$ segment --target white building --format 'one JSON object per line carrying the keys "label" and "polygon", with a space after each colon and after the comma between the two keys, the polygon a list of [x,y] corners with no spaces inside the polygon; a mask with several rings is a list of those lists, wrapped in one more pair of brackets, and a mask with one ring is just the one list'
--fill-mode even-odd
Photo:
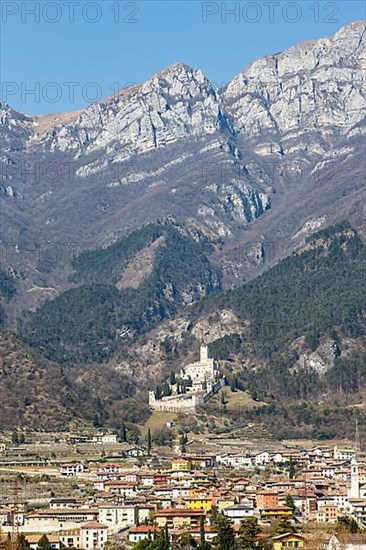
{"label": "white building", "polygon": [[255,459],[255,464],[259,466],[260,465],[268,464],[270,460],[270,455],[268,452],[264,451],[255,456],[254,461]]}
{"label": "white building", "polygon": [[66,464],[61,467],[60,470],[61,475],[70,476],[75,476],[84,472],[84,465],[80,463],[75,463],[77,464]]}
{"label": "white building", "polygon": [[343,538],[337,536],[337,535],[333,534],[330,538],[325,549],[330,550],[366,550],[366,534],[349,534],[348,540],[344,541]]}
{"label": "white building", "polygon": [[75,529],[63,530],[59,532],[59,538],[63,549],[65,547],[68,548],[80,548],[80,530],[81,529],[77,528]]}
{"label": "white building", "polygon": [[335,445],[333,455],[336,460],[351,460],[356,459],[356,451],[352,449],[338,449]]}
{"label": "white building", "polygon": [[119,505],[107,504],[99,507],[99,522],[106,525],[111,526],[118,526],[119,529],[135,526],[136,524],[137,512],[135,506],[129,506]]}
{"label": "white building", "polygon": [[182,368],[175,384],[167,382],[169,387],[171,394],[158,398],[153,391],[149,391],[149,404],[152,409],[161,411],[174,412],[184,411],[189,412],[194,412],[197,408],[205,403],[219,391],[226,383],[225,377],[221,375],[217,364],[214,359],[209,357],[207,345],[201,345],[200,350],[200,357],[199,361],[189,364]]}
{"label": "white building", "polygon": [[223,512],[230,520],[239,525],[243,519],[254,516],[254,509],[252,505],[247,499],[238,504],[231,506],[225,508]]}
{"label": "white building", "polygon": [[271,456],[271,460],[276,464],[280,464],[286,462],[286,460],[282,454],[281,453],[277,453]]}
{"label": "white building", "polygon": [[253,465],[251,457],[244,455],[232,455],[227,454],[223,455],[217,455],[217,463],[222,465],[236,468],[239,467],[252,467]]}
{"label": "white building", "polygon": [[180,378],[183,380],[191,380],[193,385],[191,391],[204,390],[210,391],[215,381],[215,375],[219,373],[213,358],[209,358],[208,351],[208,347],[205,345],[201,345],[200,350],[200,361],[189,364],[181,369],[180,374]]}
{"label": "white building", "polygon": [[[59,550],[61,546],[61,541],[59,536],[55,534],[49,534],[48,536],[47,534],[48,542],[49,540],[51,550]],[[35,534],[37,535],[27,535],[26,538],[29,545],[30,550],[37,550],[39,541],[40,541],[41,537],[39,534]]]}
{"label": "white building", "polygon": [[321,473],[323,477],[333,478],[334,477],[337,470],[335,466],[323,466],[321,469]]}
{"label": "white building", "polygon": [[129,529],[128,534],[128,541],[132,543],[136,543],[142,540],[148,539],[149,538],[153,539],[154,535],[159,531],[155,526],[149,525],[141,525],[136,527]]}
{"label": "white building", "polygon": [[103,550],[104,546],[107,541],[107,537],[108,527],[96,521],[94,521],[83,525],[80,531],[80,535],[81,547],[85,550]]}
{"label": "white building", "polygon": [[349,499],[359,499],[360,497],[359,471],[357,461],[354,457],[351,462],[351,479],[349,491]]}
{"label": "white building", "polygon": [[80,508],[75,509],[71,508],[65,509],[50,509],[35,511],[24,516],[24,525],[20,530],[27,533],[48,533],[57,532],[63,529],[75,529],[86,523],[95,521],[98,516],[98,511],[94,509]]}
{"label": "white building", "polygon": [[115,434],[98,434],[92,438],[93,443],[104,444],[113,444],[117,443],[117,435]]}
{"label": "white building", "polygon": [[105,465],[104,465],[99,469],[98,474],[105,475],[116,474],[120,473],[120,466],[116,464],[107,464]]}

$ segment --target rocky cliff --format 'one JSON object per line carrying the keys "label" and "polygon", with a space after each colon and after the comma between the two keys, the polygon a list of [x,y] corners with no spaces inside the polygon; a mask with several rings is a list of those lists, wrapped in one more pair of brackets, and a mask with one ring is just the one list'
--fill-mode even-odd
{"label": "rocky cliff", "polygon": [[345,218],[363,231],[363,158],[365,131],[365,23],[360,21],[342,28],[335,36],[297,45],[282,53],[259,59],[220,90],[215,89],[202,72],[178,63],[160,72],[143,84],[132,86],[78,113],[33,117],[17,113],[5,104],[1,105],[1,136],[3,147],[0,191],[3,202],[3,264],[17,271],[20,281],[16,309],[32,307],[51,293],[56,294],[66,288],[72,256],[87,248],[109,245],[139,226],[173,216],[175,220],[206,235],[215,242],[224,241],[213,254],[224,270],[223,285],[232,285],[254,275],[286,255],[313,230]]}

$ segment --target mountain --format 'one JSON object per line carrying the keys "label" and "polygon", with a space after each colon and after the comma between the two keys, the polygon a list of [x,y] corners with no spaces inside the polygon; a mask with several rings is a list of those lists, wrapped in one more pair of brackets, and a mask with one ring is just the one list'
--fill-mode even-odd
{"label": "mountain", "polygon": [[[202,72],[178,63],[162,71],[143,84],[127,87],[116,94],[79,112],[34,117],[17,113],[6,104],[1,105],[3,233],[4,267],[15,269],[19,276],[19,287],[9,319],[67,288],[72,258],[83,250],[111,244],[137,228],[172,216],[178,223],[194,228],[213,240],[223,239],[227,255],[216,249],[216,257],[222,262],[224,286],[230,286],[255,275],[293,250],[303,237],[320,228],[347,218],[363,232],[363,187],[365,118],[365,22],[359,21],[345,27],[332,37],[297,45],[282,53],[259,59],[220,90],[215,89]],[[244,257],[234,253],[238,245],[245,251]]]}
{"label": "mountain", "polygon": [[100,362],[110,357],[118,348],[121,341],[134,335],[143,333],[156,323],[175,314],[180,307],[192,304],[206,295],[220,290],[220,271],[208,261],[207,255],[212,248],[205,238],[201,237],[196,240],[184,234],[181,228],[167,223],[149,225],[132,233],[109,247],[84,252],[72,261],[75,272],[71,280],[79,286],[63,293],[53,300],[46,302],[21,323],[20,332],[22,338],[30,345],[39,349],[49,358],[62,363],[75,362]]}
{"label": "mountain", "polygon": [[[356,400],[364,379],[364,241],[366,233],[364,210],[366,24],[363,20],[343,27],[332,37],[302,43],[283,52],[257,60],[221,89],[215,89],[203,72],[177,62],[140,85],[131,86],[79,112],[34,116],[17,113],[7,103],[0,103],[2,233],[1,238],[0,286],[3,358],[14,344],[21,354],[31,354],[45,379],[54,372],[55,388],[63,388],[61,369],[65,369],[72,388],[70,408],[59,402],[60,417],[71,418],[75,400],[83,404],[78,419],[90,422],[96,409],[96,425],[113,417],[113,409],[134,398],[134,386],[144,379],[154,383],[166,371],[192,355],[199,340],[208,339],[218,357],[229,356],[227,377],[272,406],[276,400],[326,399],[340,393],[339,377],[342,391]],[[15,381],[5,371],[0,379],[16,395]],[[357,387],[349,387],[347,376],[359,380]],[[103,368],[109,382],[103,382]]]}
{"label": "mountain", "polygon": [[102,425],[108,417],[109,425],[121,426],[122,418],[128,424],[141,422],[148,414],[148,407],[140,400],[137,408],[135,398],[139,398],[139,393],[136,389],[137,382],[133,375],[121,373],[107,366],[89,365],[86,371],[76,369],[68,370],[55,363],[45,359],[11,335],[1,333],[0,338],[0,394],[1,406],[0,429],[23,428],[41,430],[57,430],[61,431]]}
{"label": "mountain", "polygon": [[[47,303],[24,324],[21,342],[9,336],[2,336],[0,354],[0,385],[3,389],[2,405],[4,413],[2,425],[40,424],[36,414],[41,415],[43,427],[68,426],[74,420],[80,423],[118,427],[125,420],[133,430],[149,415],[146,390],[195,357],[202,339],[209,343],[211,354],[219,360],[231,387],[246,391],[259,402],[256,410],[232,411],[234,421],[259,422],[278,437],[344,437],[357,416],[363,429],[366,419],[361,406],[366,386],[366,246],[348,222],[317,232],[299,249],[257,278],[226,292],[212,292],[197,303],[187,303],[170,316],[140,330],[135,315],[131,318],[136,330],[129,330],[128,321],[122,331],[118,316],[125,310],[118,299],[118,290],[126,302],[121,281],[114,273],[115,262],[109,262],[102,251],[79,258],[75,277],[82,280],[85,274],[101,287],[97,301],[85,286],[73,296],[69,290],[53,302]],[[107,342],[114,353],[106,355],[105,333],[97,333],[104,324],[116,335]],[[56,403],[48,423],[41,405],[48,399]],[[148,241],[167,230],[158,226],[145,232]],[[127,243],[121,241],[118,257],[114,248],[112,257],[122,262]],[[19,398],[24,404],[17,415],[12,408]],[[113,288],[115,292],[111,301],[104,295]],[[133,242],[142,244],[141,234],[136,234]],[[105,361],[97,365],[98,349]],[[63,366],[49,359],[65,360]],[[148,269],[144,276],[151,277],[153,270]],[[103,313],[94,317],[94,307]],[[84,363],[76,363],[84,352]],[[113,314],[104,316],[103,307]],[[106,249],[105,255],[112,255],[112,249]]]}

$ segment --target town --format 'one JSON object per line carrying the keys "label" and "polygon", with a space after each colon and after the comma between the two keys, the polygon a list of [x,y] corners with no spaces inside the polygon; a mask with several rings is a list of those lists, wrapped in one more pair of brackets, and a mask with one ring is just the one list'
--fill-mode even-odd
{"label": "town", "polygon": [[[228,550],[258,548],[279,550],[290,548],[329,550],[361,550],[366,548],[366,461],[361,449],[359,431],[356,423],[354,447],[288,444],[264,438],[250,441],[222,435],[206,437],[181,428],[168,443],[152,433],[150,426],[141,440],[129,441],[125,429],[119,434],[95,430],[93,434],[71,433],[67,434],[13,433],[10,440],[5,437],[0,449],[1,494],[0,509],[1,542],[4,550],[60,550],[67,547],[94,550],[133,548],[140,550],[161,550],[191,548]],[[172,413],[193,414],[225,389],[226,380],[217,361],[209,357],[208,346],[201,344],[199,360],[183,367],[178,375],[173,374],[148,395],[150,408],[173,434],[174,422]],[[224,408],[227,403],[225,393],[221,393]]]}
{"label": "town", "polygon": [[307,1],[59,1],[8,0],[1,2],[0,189],[1,212],[0,265],[0,550],[366,550],[366,219],[365,215],[366,55],[365,0]]}
{"label": "town", "polygon": [[[286,548],[364,549],[366,542],[366,487],[366,459],[358,449],[318,446],[307,449],[295,447],[272,450],[263,443],[261,451],[190,453],[171,454],[165,449],[154,449],[150,444],[139,447],[118,443],[115,435],[102,434],[90,441],[75,438],[63,443],[79,450],[101,446],[107,454],[117,453],[125,457],[113,460],[106,456],[99,460],[82,460],[69,463],[49,460],[42,466],[20,459],[13,459],[11,468],[5,466],[7,457],[17,455],[14,447],[3,447],[1,460],[2,484],[0,519],[3,548],[23,547],[16,542],[23,542],[26,548],[81,548],[86,550],[122,547],[144,548],[158,540],[174,548],[205,546],[235,548],[242,543],[244,548],[272,548],[279,550]],[[50,494],[35,489],[25,492],[26,479],[30,488],[35,475],[38,485],[59,488]],[[189,442],[183,438],[181,443],[183,452]],[[5,489],[5,471],[8,475],[8,493]],[[60,442],[52,446],[57,452]],[[27,444],[19,444],[18,452]],[[9,478],[9,470],[17,474]],[[46,448],[46,442],[37,446]]]}

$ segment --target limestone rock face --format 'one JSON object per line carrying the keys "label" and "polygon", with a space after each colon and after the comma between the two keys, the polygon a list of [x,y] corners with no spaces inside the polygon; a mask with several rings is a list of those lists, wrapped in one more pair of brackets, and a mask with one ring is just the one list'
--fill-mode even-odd
{"label": "limestone rock face", "polygon": [[5,102],[0,102],[0,121],[1,143],[2,149],[1,153],[4,154],[11,151],[22,150],[31,136],[32,132],[33,119],[14,110]]}
{"label": "limestone rock face", "polygon": [[212,134],[226,126],[226,122],[221,110],[220,100],[209,81],[200,70],[194,70],[179,63],[157,74],[151,79],[139,86],[132,86],[101,103],[95,104],[81,113],[74,124],[54,129],[47,134],[44,140],[45,146],[51,150],[72,151],[79,155],[81,151],[88,153],[110,147],[108,155],[123,150],[122,158],[132,154],[144,152],[166,146],[186,137]]}
{"label": "limestone rock face", "polygon": [[[219,259],[229,286],[245,280],[291,252],[319,226],[312,220],[321,220],[322,227],[347,218],[362,230],[364,219],[363,209],[366,90],[365,22],[356,22],[341,29],[333,37],[302,43],[278,54],[259,59],[220,90],[215,89],[203,72],[178,63],[158,73],[141,85],[133,85],[79,112],[33,117],[18,113],[5,104],[0,105],[1,162],[0,200],[4,200],[2,231],[4,241],[11,243],[11,250],[40,250],[51,242],[62,243],[53,261],[48,261],[36,254],[22,255],[13,255],[8,262],[31,276],[31,285],[64,287],[63,268],[70,258],[69,242],[79,251],[91,243],[107,245],[133,229],[170,216],[217,242],[223,241],[229,253]],[[199,298],[203,289],[186,289],[186,303]],[[51,282],[38,275],[39,263],[44,273],[58,273]],[[166,288],[167,300],[175,290]]]}
{"label": "limestone rock face", "polygon": [[[366,61],[365,45],[366,41],[365,24],[358,21],[340,30],[334,37],[300,44],[282,53],[260,59],[254,63],[230,82],[222,94],[222,100],[234,123],[234,127],[237,132],[255,139],[265,135],[267,147],[261,142],[257,149],[259,154],[282,153],[292,152],[296,141],[300,141],[298,151],[309,149],[316,153],[322,153],[322,139],[326,141],[344,134],[365,117]],[[312,144],[307,133],[317,142]]]}

